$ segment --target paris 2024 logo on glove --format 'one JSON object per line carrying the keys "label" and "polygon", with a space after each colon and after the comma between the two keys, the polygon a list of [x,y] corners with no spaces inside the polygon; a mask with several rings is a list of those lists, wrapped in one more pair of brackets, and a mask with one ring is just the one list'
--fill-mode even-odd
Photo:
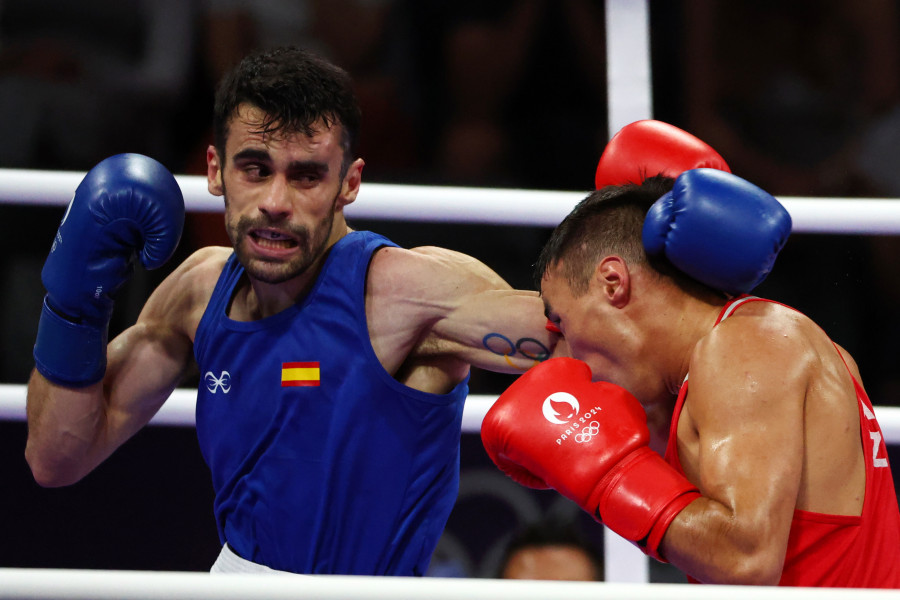
{"label": "paris 2024 logo on glove", "polygon": [[601,407],[594,407],[580,414],[580,406],[577,398],[568,392],[555,392],[547,397],[542,404],[542,412],[545,419],[549,422],[556,425],[567,425],[566,430],[555,440],[558,446],[568,439],[574,439],[576,443],[586,443],[599,433],[599,422],[595,420],[589,420],[600,411]]}

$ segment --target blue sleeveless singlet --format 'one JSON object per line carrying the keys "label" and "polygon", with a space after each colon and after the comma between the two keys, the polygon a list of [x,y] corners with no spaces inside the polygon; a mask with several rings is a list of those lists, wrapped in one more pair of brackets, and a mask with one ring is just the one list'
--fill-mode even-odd
{"label": "blue sleeveless singlet", "polygon": [[243,558],[280,570],[309,574],[423,575],[457,496],[462,408],[468,389],[466,379],[445,395],[425,393],[401,384],[382,368],[370,343],[365,314],[365,283],[371,257],[379,247],[396,245],[374,232],[352,232],[334,244],[308,297],[278,314],[258,321],[238,322],[226,317],[227,307],[244,270],[233,254],[226,263],[197,331],[194,349],[201,376],[197,405],[197,432],[201,450],[210,469],[215,491],[214,512],[221,540]]}

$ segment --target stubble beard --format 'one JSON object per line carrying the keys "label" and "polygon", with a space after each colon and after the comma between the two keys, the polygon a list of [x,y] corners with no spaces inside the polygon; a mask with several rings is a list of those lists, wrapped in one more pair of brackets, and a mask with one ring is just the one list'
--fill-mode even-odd
{"label": "stubble beard", "polygon": [[[236,255],[248,275],[252,278],[268,284],[278,284],[288,281],[305,273],[321,256],[325,251],[334,220],[334,209],[318,224],[312,232],[308,227],[291,225],[280,221],[274,221],[263,215],[258,218],[241,217],[236,223],[226,222],[226,229]],[[293,258],[286,262],[251,255],[248,246],[249,231],[253,229],[274,226],[288,231],[296,238],[300,252]]]}

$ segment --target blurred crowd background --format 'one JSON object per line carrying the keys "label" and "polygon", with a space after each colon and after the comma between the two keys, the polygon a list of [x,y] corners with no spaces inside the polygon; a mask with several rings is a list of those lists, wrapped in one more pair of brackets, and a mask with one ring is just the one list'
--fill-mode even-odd
{"label": "blurred crowd background", "polygon": [[[366,162],[363,181],[589,191],[596,163],[608,139],[603,0],[6,0],[0,2],[0,167],[84,171],[111,154],[136,151],[155,157],[177,174],[205,175],[214,85],[229,66],[252,49],[289,43],[314,48],[353,74],[363,109],[361,153]],[[655,118],[680,126],[716,147],[736,173],[778,196],[900,197],[900,10],[894,0],[649,0]],[[39,490],[23,465],[24,424],[0,424],[1,469],[15,505],[0,517],[6,540],[0,542],[0,566],[206,569],[217,551],[208,478],[191,430],[158,428],[142,432],[88,479],[68,490]],[[759,293],[802,309],[855,356],[875,405],[900,405],[899,236],[793,235]],[[577,514],[553,495],[503,487],[508,483],[486,460],[476,436],[463,436],[463,490],[434,567],[442,574],[491,575],[514,528],[547,513]],[[38,276],[63,210],[1,204],[0,209],[0,383],[24,384],[33,365],[31,353],[43,292]],[[492,266],[516,287],[531,288],[531,265],[550,230],[540,228],[355,221],[352,226],[383,232],[403,246],[437,244],[472,254]],[[111,335],[133,322],[147,295],[168,270],[139,274],[118,303]],[[176,262],[203,244],[227,244],[219,215],[190,215]],[[511,381],[508,377],[475,373],[472,393],[498,393]],[[502,504],[493,517],[490,501]]]}

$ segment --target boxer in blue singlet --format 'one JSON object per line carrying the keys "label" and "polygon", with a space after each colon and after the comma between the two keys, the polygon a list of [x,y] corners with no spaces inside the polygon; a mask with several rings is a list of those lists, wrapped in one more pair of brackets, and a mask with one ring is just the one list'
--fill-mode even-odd
{"label": "boxer in blue singlet", "polygon": [[[101,317],[72,324],[65,317],[80,315],[76,302],[55,302],[62,294],[51,289],[35,353],[38,369],[30,384],[30,435],[26,452],[38,483],[64,486],[81,478],[149,420],[196,360],[200,374],[196,431],[215,486],[215,514],[224,551],[214,570],[253,570],[255,566],[296,573],[422,575],[457,497],[461,419],[470,366],[512,373],[521,372],[548,355],[557,336],[548,330],[537,292],[514,290],[479,260],[441,248],[403,249],[377,234],[350,230],[342,209],[357,198],[364,162],[355,155],[360,113],[347,73],[315,56],[296,48],[282,48],[247,57],[219,86],[215,110],[215,144],[208,148],[209,191],[224,197],[226,227],[234,248],[210,247],[195,252],[155,289],[136,323],[102,349]],[[101,272],[114,250],[129,257],[134,249],[84,249],[74,260],[95,261]],[[109,182],[108,172],[89,173],[97,189],[83,190],[71,210],[74,214]],[[84,435],[67,435],[62,423],[85,426]],[[152,238],[159,226],[141,223],[141,235]],[[120,176],[115,184],[128,189],[137,177]],[[146,184],[159,193],[171,182],[150,181]],[[89,341],[88,362],[74,349]],[[152,211],[137,204],[134,220]],[[61,247],[79,233],[66,231]],[[126,277],[117,266],[110,278]],[[93,303],[93,287],[83,294]],[[101,231],[83,244],[107,235]]]}

